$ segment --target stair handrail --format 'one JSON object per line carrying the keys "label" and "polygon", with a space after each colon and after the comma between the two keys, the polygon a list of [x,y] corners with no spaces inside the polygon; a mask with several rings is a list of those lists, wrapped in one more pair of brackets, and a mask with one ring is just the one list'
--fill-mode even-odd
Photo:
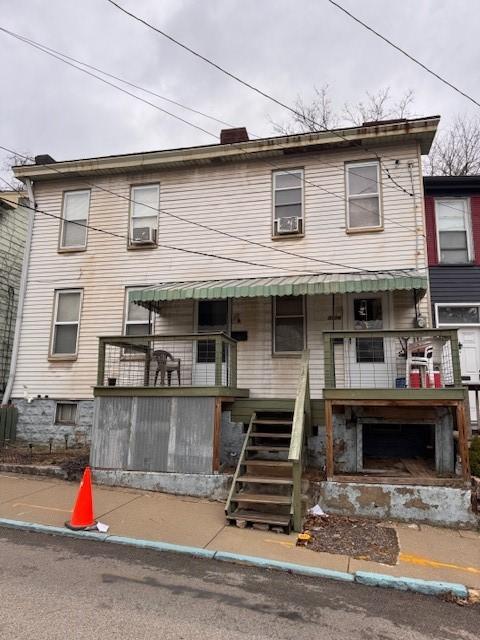
{"label": "stair handrail", "polygon": [[236,470],[234,475],[232,481],[225,507],[225,511],[227,515],[230,513],[230,506],[231,502],[235,489],[237,479],[241,472],[241,468],[245,463],[245,455],[246,449],[254,423],[256,419],[256,413],[254,412],[251,417],[248,429],[246,433],[243,445],[240,453],[238,462]]}
{"label": "stair handrail", "polygon": [[303,465],[302,461],[305,437],[310,434],[311,430],[310,388],[309,387],[309,351],[305,350],[302,355],[300,374],[297,389],[294,411],[290,446],[288,460],[292,462],[293,487],[292,496],[292,508],[294,531],[301,531],[302,513],[301,486]]}

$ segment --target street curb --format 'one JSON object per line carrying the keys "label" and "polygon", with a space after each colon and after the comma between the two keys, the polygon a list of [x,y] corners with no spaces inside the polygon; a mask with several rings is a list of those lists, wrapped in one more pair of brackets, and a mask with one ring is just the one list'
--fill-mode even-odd
{"label": "street curb", "polygon": [[191,557],[211,559],[219,561],[236,563],[266,569],[273,569],[306,576],[330,579],[346,582],[386,588],[392,588],[403,591],[410,591],[427,595],[436,595],[451,594],[459,598],[469,598],[469,588],[462,584],[392,576],[373,572],[365,572],[359,571],[353,574],[349,573],[272,560],[265,558],[205,549],[198,547],[180,545],[126,537],[109,535],[104,533],[88,531],[75,531],[65,528],[0,518],[0,526],[8,528],[80,539],[85,539],[158,551],[187,555]]}

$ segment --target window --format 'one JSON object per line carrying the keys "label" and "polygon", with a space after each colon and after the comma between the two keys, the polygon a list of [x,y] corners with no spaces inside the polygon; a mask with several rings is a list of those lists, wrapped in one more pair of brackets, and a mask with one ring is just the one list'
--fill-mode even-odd
{"label": "window", "polygon": [[297,353],[303,351],[305,347],[305,304],[303,296],[284,296],[274,298],[274,339],[273,352],[282,354],[289,353]]}
{"label": "window", "polygon": [[51,356],[56,357],[71,357],[77,355],[81,303],[82,299],[82,290],[57,290],[55,293],[54,316],[53,330],[51,346]]}
{"label": "window", "polygon": [[462,306],[458,305],[437,305],[437,325],[479,324],[480,322],[479,307],[474,305],[466,305]]}
{"label": "window", "polygon": [[80,226],[88,224],[88,218],[90,199],[90,190],[82,191],[70,191],[64,193],[62,221],[60,235],[60,249],[85,249],[87,242],[87,230],[86,226]]}
{"label": "window", "polygon": [[159,198],[159,185],[132,186],[131,193],[130,234],[130,243],[134,245],[149,244],[157,243]]}
{"label": "window", "polygon": [[370,229],[380,229],[382,225],[379,184],[379,172],[380,168],[378,162],[346,164],[347,217],[347,230],[352,231]]}
{"label": "window", "polygon": [[[355,330],[381,330],[383,327],[383,305],[382,298],[357,298],[353,300],[354,323]],[[364,338],[356,338],[356,359],[357,363],[383,363],[385,358],[384,355],[384,342],[382,337],[366,337]]]}
{"label": "window", "polygon": [[150,314],[149,310],[131,301],[131,294],[135,291],[141,290],[142,286],[137,288],[130,288],[126,290],[125,303],[125,324],[124,331],[125,335],[130,336],[146,335],[150,334],[151,330]]}
{"label": "window", "polygon": [[470,262],[473,258],[469,204],[467,199],[455,198],[457,199],[439,199],[435,201],[435,206],[438,240],[439,262],[447,264],[464,264]]}
{"label": "window", "polygon": [[74,402],[57,402],[56,407],[55,424],[64,425],[75,425],[77,417],[78,403]]}
{"label": "window", "polygon": [[303,170],[299,169],[285,171],[278,171],[273,173],[273,232],[274,236],[279,236],[297,234],[303,234]]}

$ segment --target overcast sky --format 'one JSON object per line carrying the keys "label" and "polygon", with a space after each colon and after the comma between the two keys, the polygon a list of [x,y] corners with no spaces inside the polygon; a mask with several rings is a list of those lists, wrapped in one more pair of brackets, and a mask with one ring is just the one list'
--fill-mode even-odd
{"label": "overcast sky", "polygon": [[[292,105],[298,93],[308,99],[314,85],[328,85],[337,107],[363,97],[365,90],[373,92],[388,85],[398,97],[409,87],[415,91],[415,115],[442,114],[445,124],[457,113],[475,114],[479,110],[323,0],[119,0],[120,4],[247,80]],[[0,144],[28,154],[50,153],[57,160],[175,147],[214,142],[214,138],[180,122],[0,32],[2,87],[0,102]],[[154,91],[238,126],[243,125],[259,136],[273,133],[269,118],[279,122],[289,118],[287,112],[215,70],[113,7],[105,0],[0,0],[0,25]],[[480,3],[469,0],[340,0],[347,8],[474,97],[480,100],[480,49],[479,45]],[[143,94],[145,97],[218,135],[221,125]]]}

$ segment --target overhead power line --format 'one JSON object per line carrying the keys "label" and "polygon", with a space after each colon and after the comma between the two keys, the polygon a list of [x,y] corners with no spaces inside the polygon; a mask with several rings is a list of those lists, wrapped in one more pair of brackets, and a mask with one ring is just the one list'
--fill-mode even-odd
{"label": "overhead power line", "polygon": [[428,73],[470,101],[478,107],[480,107],[480,102],[456,86],[444,77],[439,74],[395,43],[353,14],[340,4],[332,0],[327,0],[329,3],[337,8],[366,29],[395,49],[422,68]]}
{"label": "overhead power line", "polygon": [[[380,163],[380,156],[373,150],[368,148],[363,144],[350,139],[343,135],[337,130],[331,129],[309,117],[306,116],[293,107],[249,82],[244,80],[237,75],[229,71],[215,62],[188,46],[146,20],[129,11],[113,0],[106,0],[112,5],[125,14],[149,28],[170,41],[241,84],[292,113],[297,116],[307,120],[320,131],[325,131],[351,144],[358,146],[365,153],[372,153]],[[380,164],[382,170],[390,181],[401,191],[412,197],[414,196],[393,178],[388,170]]]}

